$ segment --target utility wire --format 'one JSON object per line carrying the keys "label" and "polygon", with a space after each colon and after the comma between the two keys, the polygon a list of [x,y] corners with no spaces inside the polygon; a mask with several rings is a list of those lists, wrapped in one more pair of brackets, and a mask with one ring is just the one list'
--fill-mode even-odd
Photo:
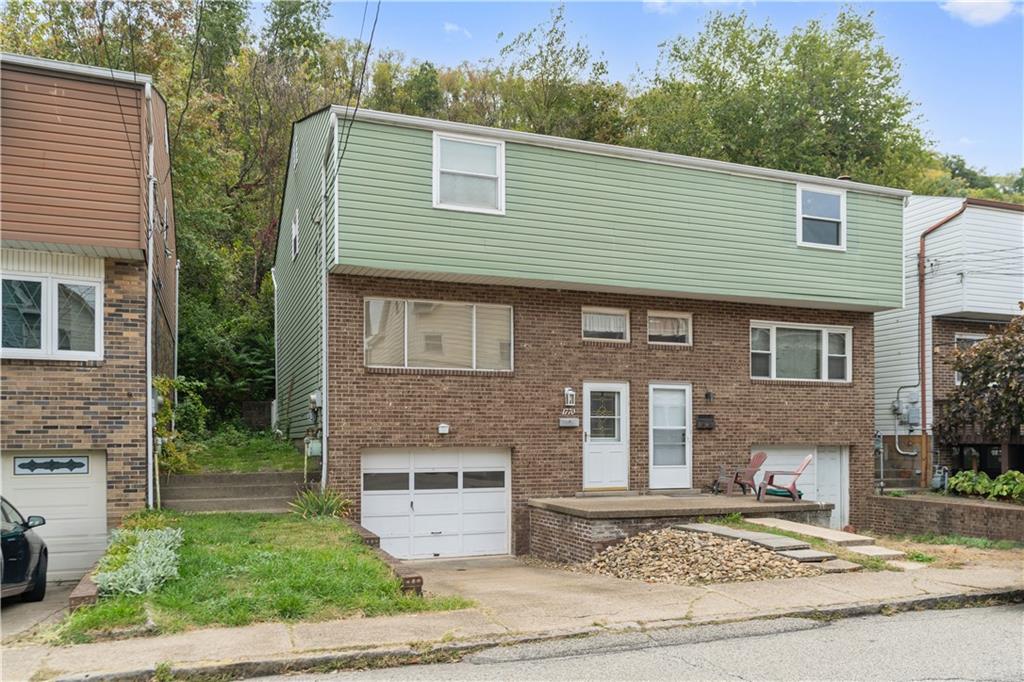
{"label": "utility wire", "polygon": [[[349,120],[349,116],[351,109],[350,105],[356,86],[356,63],[352,62],[350,70],[350,79],[348,91],[344,102],[346,109],[342,117],[342,121],[338,129],[343,131],[349,127],[354,123],[354,115],[351,123]],[[360,27],[359,36],[356,44],[357,48],[362,45],[363,35],[364,32],[369,0],[364,0],[364,5]],[[340,157],[338,164],[340,168]],[[340,134],[344,135],[344,131]]]}
{"label": "utility wire", "polygon": [[362,71],[356,96],[356,101],[352,116],[352,119],[347,131],[344,144],[338,160],[338,168],[339,168],[346,152],[352,128],[361,102],[361,98],[365,83],[366,70],[378,20],[381,6],[381,0],[377,0],[377,4],[373,22],[371,29],[364,56]]}
{"label": "utility wire", "polygon": [[[189,75],[188,77],[184,104],[180,112],[178,121],[172,142],[170,146],[172,150],[176,150],[177,141],[182,127],[184,118],[190,105],[190,100],[196,63],[201,37],[202,22],[205,2],[200,0],[197,16],[193,48]],[[168,173],[170,173],[170,164],[168,164]]]}

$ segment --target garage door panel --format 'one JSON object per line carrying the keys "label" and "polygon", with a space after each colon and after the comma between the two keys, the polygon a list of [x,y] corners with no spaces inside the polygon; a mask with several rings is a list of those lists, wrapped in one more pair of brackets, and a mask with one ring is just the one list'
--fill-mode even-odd
{"label": "garage door panel", "polygon": [[463,494],[462,506],[464,511],[473,513],[480,512],[505,512],[507,495],[506,491],[464,491]]}
{"label": "garage door panel", "polygon": [[429,534],[435,532],[458,534],[461,530],[462,526],[461,520],[463,516],[457,513],[447,514],[418,514],[413,517],[413,534]]}
{"label": "garage door panel", "polygon": [[413,536],[412,541],[412,555],[420,557],[445,556],[457,556],[462,554],[462,538],[458,535],[429,535],[425,536]]}
{"label": "garage door panel", "polygon": [[456,491],[443,493],[419,493],[413,496],[413,510],[416,515],[425,514],[438,514],[449,513],[458,514],[460,510],[460,494]]}
{"label": "garage door panel", "polygon": [[[18,452],[4,455],[2,462],[2,482],[3,494],[24,516],[39,515],[46,519],[46,524],[34,530],[46,543],[49,557],[48,566],[48,580],[76,580],[86,573],[105,551],[107,542],[106,487],[106,456],[102,453],[60,453]],[[75,458],[88,458],[88,473],[70,472],[15,474],[14,457],[21,458],[27,457],[41,460]]]}
{"label": "garage door panel", "polygon": [[[431,557],[500,554],[508,552],[509,451],[493,449],[448,448],[432,450],[373,450],[363,454],[362,522],[365,527],[381,536],[383,548],[398,557]],[[409,474],[412,490],[391,494],[386,491],[387,487],[394,487],[392,480],[371,475],[384,472]]]}
{"label": "garage door panel", "polygon": [[398,495],[376,494],[363,493],[362,502],[362,512],[364,517],[407,515],[409,511],[409,504],[411,497],[407,494]]}
{"label": "garage door panel", "polygon": [[[763,479],[763,471],[778,470],[795,470],[807,454],[815,455],[797,482],[797,487],[803,494],[804,500],[827,502],[834,505],[830,525],[834,528],[841,528],[846,522],[846,497],[843,461],[845,456],[845,449],[839,446],[817,445],[754,446],[751,452],[764,451],[769,454],[762,471],[754,479],[759,485]],[[779,477],[780,482],[785,484],[791,481],[792,477]]]}
{"label": "garage door panel", "polygon": [[496,533],[505,531],[507,516],[502,512],[489,513],[471,514],[463,516],[462,530],[467,533],[473,532]]}

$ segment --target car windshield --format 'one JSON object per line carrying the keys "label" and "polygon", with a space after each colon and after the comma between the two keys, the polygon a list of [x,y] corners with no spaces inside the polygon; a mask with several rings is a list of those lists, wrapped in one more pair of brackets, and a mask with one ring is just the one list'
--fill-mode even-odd
{"label": "car windshield", "polygon": [[24,524],[24,520],[18,511],[5,500],[2,500],[0,506],[2,506],[3,517],[8,523],[19,524]]}

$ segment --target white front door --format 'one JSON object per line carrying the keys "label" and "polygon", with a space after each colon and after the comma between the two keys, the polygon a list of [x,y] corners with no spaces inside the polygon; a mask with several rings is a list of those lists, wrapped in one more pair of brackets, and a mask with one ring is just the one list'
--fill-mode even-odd
{"label": "white front door", "polygon": [[584,383],[584,422],[583,463],[584,489],[628,489],[629,454],[629,388],[627,383]]}
{"label": "white front door", "polygon": [[692,484],[691,441],[690,415],[691,411],[691,389],[689,385],[675,384],[652,384],[649,389],[649,451],[650,489],[667,489],[690,488]]}

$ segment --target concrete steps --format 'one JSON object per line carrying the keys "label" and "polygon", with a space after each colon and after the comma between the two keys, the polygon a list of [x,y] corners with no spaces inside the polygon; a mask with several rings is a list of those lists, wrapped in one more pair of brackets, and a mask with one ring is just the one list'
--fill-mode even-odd
{"label": "concrete steps", "polygon": [[828,528],[810,525],[772,517],[752,518],[746,519],[747,522],[789,532],[793,532],[827,541],[832,544],[845,547],[871,545],[875,542],[873,538]]}
{"label": "concrete steps", "polygon": [[905,556],[904,552],[884,547],[872,545],[866,546],[858,546],[848,547],[849,551],[866,556],[888,560],[897,559],[901,559]]}
{"label": "concrete steps", "polygon": [[262,472],[258,473],[227,473],[184,475],[175,475],[161,481],[161,501],[163,507],[177,511],[200,512],[229,511],[271,512],[281,513],[289,511],[288,503],[292,501],[297,493],[306,486],[301,472]]}

